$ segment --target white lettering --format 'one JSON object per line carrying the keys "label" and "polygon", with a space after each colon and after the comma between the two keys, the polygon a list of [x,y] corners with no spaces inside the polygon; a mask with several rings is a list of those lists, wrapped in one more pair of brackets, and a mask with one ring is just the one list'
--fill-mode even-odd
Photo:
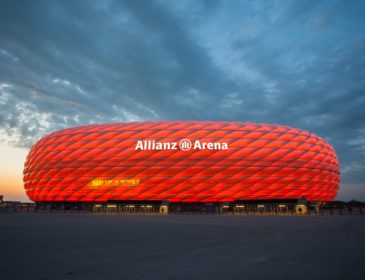
{"label": "white lettering", "polygon": [[228,150],[228,143],[224,142],[203,142],[199,140],[196,140],[193,142],[188,139],[184,139],[179,142],[157,142],[154,140],[137,140],[135,150],[178,150],[179,146],[181,150],[188,151],[192,145],[192,149],[197,150]]}
{"label": "white lettering", "polygon": [[194,144],[194,148],[193,146],[194,150],[196,149],[200,149],[198,150],[202,149],[202,148],[201,144],[199,140],[196,140]]}
{"label": "white lettering", "polygon": [[143,146],[142,141],[138,140],[136,145],[135,150],[139,150],[137,149],[143,150]]}

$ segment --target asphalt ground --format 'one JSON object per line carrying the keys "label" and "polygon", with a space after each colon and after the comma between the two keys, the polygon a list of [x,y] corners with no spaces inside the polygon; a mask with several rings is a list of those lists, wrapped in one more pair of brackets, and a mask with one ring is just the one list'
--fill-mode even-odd
{"label": "asphalt ground", "polygon": [[365,216],[264,216],[198,215],[138,216],[73,213],[13,213],[0,215],[0,279],[158,279],[221,279],[322,279],[365,279]]}

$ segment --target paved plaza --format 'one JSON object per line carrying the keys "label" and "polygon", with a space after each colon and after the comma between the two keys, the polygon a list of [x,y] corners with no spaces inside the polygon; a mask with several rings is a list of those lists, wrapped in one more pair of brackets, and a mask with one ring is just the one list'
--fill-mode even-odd
{"label": "paved plaza", "polygon": [[94,214],[86,213],[13,213],[0,215],[0,279],[161,279],[218,279],[223,280],[232,279],[363,279],[365,272],[365,216],[356,215],[330,216],[243,216],[199,215],[138,216]]}

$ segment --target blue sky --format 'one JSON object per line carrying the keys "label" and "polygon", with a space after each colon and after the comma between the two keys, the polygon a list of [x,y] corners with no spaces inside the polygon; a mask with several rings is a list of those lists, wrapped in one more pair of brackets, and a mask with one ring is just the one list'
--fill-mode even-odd
{"label": "blue sky", "polygon": [[0,6],[0,140],[4,149],[27,149],[40,138],[52,131],[80,124],[126,121],[161,120],[215,120],[274,123],[292,126],[311,131],[326,139],[336,150],[340,160],[342,173],[342,187],[340,198],[349,199],[354,198],[365,199],[365,2],[359,1],[86,1],[11,1],[1,0]]}

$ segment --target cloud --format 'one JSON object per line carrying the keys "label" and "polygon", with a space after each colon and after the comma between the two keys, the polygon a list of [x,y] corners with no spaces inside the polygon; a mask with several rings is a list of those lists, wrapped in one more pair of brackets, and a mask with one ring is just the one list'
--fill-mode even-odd
{"label": "cloud", "polygon": [[169,120],[180,119],[246,121],[276,123],[298,127],[318,134],[330,142],[336,149],[344,172],[342,181],[355,184],[364,182],[365,152],[365,96],[365,65],[364,4],[339,1],[324,2],[300,1],[243,2],[217,1],[143,1],[21,1],[0,1],[0,119],[1,141],[28,148],[46,133],[59,129],[80,124],[138,120]]}

